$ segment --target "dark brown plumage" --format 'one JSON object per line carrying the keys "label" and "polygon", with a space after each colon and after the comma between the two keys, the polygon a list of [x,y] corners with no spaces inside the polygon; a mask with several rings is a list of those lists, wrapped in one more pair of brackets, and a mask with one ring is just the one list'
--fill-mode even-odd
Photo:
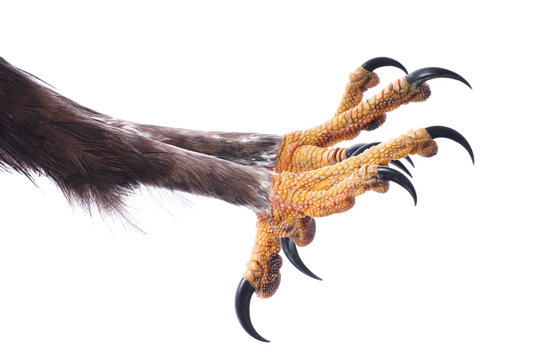
{"label": "dark brown plumage", "polygon": [[53,179],[70,201],[88,207],[95,205],[102,211],[122,213],[124,196],[130,193],[137,187],[143,185],[183,191],[194,194],[214,197],[236,205],[246,206],[257,211],[265,211],[268,207],[269,186],[271,174],[264,168],[274,166],[281,138],[277,136],[242,133],[223,133],[194,131],[147,125],[139,125],[110,117],[83,106],[59,94],[37,78],[17,68],[0,57],[0,166],[22,173],[30,178],[36,174],[45,175]]}

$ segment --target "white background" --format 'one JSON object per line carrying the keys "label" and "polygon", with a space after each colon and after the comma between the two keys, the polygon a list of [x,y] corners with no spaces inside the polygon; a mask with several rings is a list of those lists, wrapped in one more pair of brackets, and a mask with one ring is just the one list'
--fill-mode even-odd
{"label": "white background", "polygon": [[[394,185],[387,194],[365,193],[350,212],[318,220],[316,241],[299,251],[310,268],[325,280],[319,282],[302,275],[285,260],[281,287],[272,299],[252,301],[252,318],[256,329],[273,343],[259,343],[245,334],[234,316],[233,297],[251,248],[255,230],[255,217],[250,211],[211,199],[178,196],[170,193],[146,193],[130,198],[130,213],[143,233],[117,220],[70,208],[55,186],[45,179],[37,179],[38,188],[21,175],[0,173],[0,359],[192,359],[207,358],[264,359],[288,358],[435,359],[538,359],[540,355],[540,248],[538,230],[538,68],[540,61],[537,51],[539,28],[531,2],[479,2],[359,1],[347,2],[257,2],[217,1],[136,3],[47,1],[2,3],[0,27],[1,57],[52,84],[64,95],[99,111],[132,121],[205,130],[246,131],[281,134],[325,122],[335,111],[350,71],[374,56],[391,56],[412,70],[427,66],[442,66],[462,74],[473,85],[473,91],[453,80],[431,80],[432,96],[426,103],[409,105],[390,114],[384,127],[361,135],[358,141],[386,140],[413,128],[439,124],[453,127],[465,135],[473,146],[477,161],[473,167],[464,149],[447,140],[441,140],[439,155],[431,159],[415,158],[414,181],[419,197],[416,208],[405,191]],[[403,75],[395,68],[379,69],[383,85]]]}

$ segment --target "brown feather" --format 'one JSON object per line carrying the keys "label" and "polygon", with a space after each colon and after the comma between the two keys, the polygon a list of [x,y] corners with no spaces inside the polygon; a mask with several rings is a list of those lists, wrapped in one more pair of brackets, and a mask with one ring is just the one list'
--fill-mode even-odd
{"label": "brown feather", "polygon": [[151,125],[144,125],[115,119],[111,119],[106,121],[115,126],[124,128],[149,137],[155,140],[188,150],[202,153],[230,161],[245,165],[266,168],[274,168],[276,165],[277,156],[283,136],[252,133],[205,131],[201,131],[166,127]]}
{"label": "brown feather", "polygon": [[227,135],[223,133],[208,133],[136,124],[117,120],[83,106],[59,94],[36,78],[18,69],[0,57],[0,166],[13,169],[30,177],[34,174],[43,174],[54,180],[69,200],[87,207],[96,204],[100,210],[122,212],[124,197],[140,185],[157,187],[213,197],[238,205],[246,206],[258,211],[265,211],[268,207],[270,172],[262,168],[275,162],[280,137],[251,134],[251,141],[245,141],[245,134]]}

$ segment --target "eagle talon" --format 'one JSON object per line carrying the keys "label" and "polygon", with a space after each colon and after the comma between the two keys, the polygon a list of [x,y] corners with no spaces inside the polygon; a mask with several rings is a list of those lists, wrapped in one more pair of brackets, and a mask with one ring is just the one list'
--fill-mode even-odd
{"label": "eagle talon", "polygon": [[235,308],[238,320],[243,328],[249,335],[258,340],[264,342],[270,342],[270,341],[262,337],[254,328],[251,321],[250,312],[250,304],[252,296],[255,290],[254,286],[250,282],[244,278],[242,278],[237,289],[235,300]]}
{"label": "eagle talon", "polygon": [[407,83],[413,87],[417,87],[429,80],[437,78],[449,78],[457,80],[463,83],[472,89],[471,85],[464,78],[458,74],[452,71],[443,68],[435,67],[425,67],[427,68],[422,68],[411,73],[406,76]]}
{"label": "eagle talon", "polygon": [[392,164],[404,172],[410,177],[412,178],[413,177],[411,173],[403,163],[399,160],[392,160],[388,163]]}
{"label": "eagle talon", "polygon": [[468,142],[465,137],[455,130],[451,128],[443,126],[433,126],[425,128],[425,129],[428,134],[432,139],[439,138],[447,138],[456,142],[461,145],[466,149],[470,156],[474,165],[474,161],[475,163],[474,154],[472,148]]}
{"label": "eagle talon", "polygon": [[358,148],[359,149],[365,149],[365,147],[366,143],[359,143],[351,146],[346,149],[346,157],[349,158],[357,155],[362,152],[357,153]]}
{"label": "eagle talon", "polygon": [[[364,143],[361,143],[353,145],[346,149],[346,154],[347,158],[359,155],[367,149],[373,146],[380,144],[380,142],[373,142],[368,144]],[[412,178],[412,175],[408,169],[398,160],[391,160],[390,163],[391,163],[403,171]],[[404,158],[415,168],[413,161],[408,155]]]}
{"label": "eagle talon", "polygon": [[371,72],[378,68],[386,66],[390,66],[398,68],[402,70],[407,74],[408,74],[408,72],[404,66],[402,64],[395,60],[391,58],[385,57],[376,57],[365,62],[361,67],[365,70]]}
{"label": "eagle talon", "polygon": [[408,156],[405,156],[405,158],[414,169],[415,167],[415,165],[413,161],[410,157],[411,156],[406,155]]}
{"label": "eagle talon", "polygon": [[414,187],[408,178],[404,175],[398,171],[389,167],[379,166],[377,170],[377,174],[380,179],[384,181],[391,181],[396,183],[406,189],[413,198],[415,206],[417,203],[417,197],[416,192]]}
{"label": "eagle talon", "polygon": [[299,255],[296,246],[294,242],[291,238],[287,237],[281,238],[281,243],[284,253],[293,266],[306,275],[310,277],[319,280],[323,280],[316,275],[304,264]]}
{"label": "eagle talon", "polygon": [[361,146],[356,147],[355,150],[350,157],[359,155],[360,154],[364,152],[365,150],[370,148],[379,144],[381,142],[370,142],[372,143],[362,144],[361,145]]}

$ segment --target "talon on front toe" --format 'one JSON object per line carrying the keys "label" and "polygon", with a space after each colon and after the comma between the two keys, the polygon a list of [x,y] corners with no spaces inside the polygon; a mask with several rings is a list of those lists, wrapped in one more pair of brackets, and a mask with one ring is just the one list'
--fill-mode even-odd
{"label": "talon on front toe", "polygon": [[432,139],[441,138],[447,138],[452,140],[463,146],[469,154],[474,165],[475,160],[472,148],[468,142],[465,137],[455,130],[451,128],[443,126],[433,126],[425,128],[425,129],[428,134]]}
{"label": "talon on front toe", "polygon": [[381,180],[394,182],[406,189],[413,198],[415,206],[417,203],[417,197],[416,192],[414,187],[408,178],[397,170],[387,167],[383,166],[379,166],[377,170],[377,174]]}
{"label": "talon on front toe", "polygon": [[313,273],[303,262],[300,257],[298,253],[297,248],[294,242],[291,238],[287,237],[283,237],[281,240],[282,249],[287,258],[291,263],[294,266],[300,271],[306,275],[310,277],[319,280],[323,280]]}
{"label": "talon on front toe", "polygon": [[[365,149],[365,143],[359,143],[351,146],[346,149],[346,157],[349,158],[358,155],[357,150],[363,148],[361,149]],[[363,150],[359,152],[361,153]]]}
{"label": "talon on front toe", "polygon": [[[364,143],[361,143],[353,145],[346,149],[346,154],[347,158],[359,155],[360,154],[373,146],[380,144],[380,142],[373,142],[368,144]],[[391,160],[390,163],[391,163],[403,171],[412,178],[412,175],[408,169],[403,165],[403,163],[398,160]],[[414,168],[414,164],[411,158],[407,155],[405,158]]]}
{"label": "talon on front toe", "polygon": [[405,165],[399,160],[392,160],[391,159],[390,164],[392,164],[404,172],[410,177],[413,177],[411,173]]}
{"label": "talon on front toe", "polygon": [[[370,142],[372,143],[362,144],[357,144],[360,146],[355,147],[355,150],[353,151],[349,157],[356,156],[362,153],[366,150],[370,148],[379,144],[381,143],[379,142]],[[347,156],[349,152],[347,150]]]}
{"label": "talon on front toe", "polygon": [[452,71],[443,68],[435,67],[427,67],[415,71],[407,75],[406,79],[409,85],[413,87],[417,87],[429,80],[437,78],[449,78],[457,80],[463,83],[472,89],[471,85],[464,78],[458,74]]}
{"label": "talon on front toe", "polygon": [[402,64],[395,60],[391,58],[385,57],[376,57],[365,62],[361,67],[367,71],[373,72],[375,69],[386,66],[390,66],[398,68],[402,70],[407,74],[408,74],[408,72],[404,66]]}

